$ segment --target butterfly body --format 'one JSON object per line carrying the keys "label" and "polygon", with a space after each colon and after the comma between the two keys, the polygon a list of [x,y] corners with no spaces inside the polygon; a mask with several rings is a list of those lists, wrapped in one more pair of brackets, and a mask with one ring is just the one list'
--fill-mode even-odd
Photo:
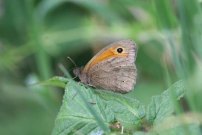
{"label": "butterfly body", "polygon": [[111,44],[108,46],[104,48],[99,52],[87,63],[85,67],[81,68],[77,68],[74,70],[74,74],[79,77],[82,83],[87,84],[93,86],[97,88],[102,88],[107,90],[111,90],[117,92],[126,93],[132,90],[134,86],[136,83],[137,71],[136,67],[134,63],[136,58],[136,46],[133,42],[132,40],[123,40]]}

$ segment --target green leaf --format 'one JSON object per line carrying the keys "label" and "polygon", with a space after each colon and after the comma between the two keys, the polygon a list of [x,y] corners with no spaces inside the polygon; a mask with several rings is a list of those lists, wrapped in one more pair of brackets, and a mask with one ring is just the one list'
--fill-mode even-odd
{"label": "green leaf", "polygon": [[201,135],[201,131],[200,126],[202,122],[202,115],[199,113],[185,113],[176,116],[172,116],[168,117],[161,122],[162,123],[155,124],[152,131],[158,133],[156,134],[167,135],[186,135],[184,134],[191,135]]}
{"label": "green leaf", "polygon": [[184,95],[185,89],[184,82],[181,80],[174,84],[169,88],[161,94],[162,95],[152,97],[151,103],[149,104],[147,108],[146,117],[149,122],[154,123],[158,122],[169,116],[173,114],[175,110],[174,107],[174,105],[171,96],[171,92],[174,92],[177,98],[178,99],[179,99]]}
{"label": "green leaf", "polygon": [[66,83],[70,80],[69,79],[62,77],[57,76],[53,77],[43,82],[39,83],[41,85],[54,86],[58,87],[65,88]]}
{"label": "green leaf", "polygon": [[185,134],[190,135],[201,135],[200,126],[199,124],[191,124],[187,125],[180,125],[176,127],[165,129],[160,129],[157,131],[155,131],[159,133],[157,134],[164,135],[187,135]]}
{"label": "green leaf", "polygon": [[[102,109],[99,109],[99,106],[103,106],[101,101],[99,103],[99,98],[95,95],[93,93],[90,89],[86,89],[82,86],[83,87],[79,87],[82,90],[78,90],[78,87],[73,81],[70,81],[67,85],[65,89],[65,94],[63,98],[63,102],[55,123],[55,127],[52,134],[55,135],[55,134],[59,135],[74,134],[78,133],[87,134],[91,132],[97,132],[101,130],[101,129],[98,125],[98,121],[104,122],[105,127],[106,125],[109,121],[114,120],[113,115],[108,114],[107,116],[103,112],[102,114]],[[89,107],[97,114],[99,118],[97,119],[93,117],[92,113],[87,106],[91,106]],[[87,100],[87,104],[86,106],[85,100]],[[85,97],[85,99],[82,98]],[[106,111],[107,113],[107,108]]]}
{"label": "green leaf", "polygon": [[117,93],[100,90],[94,90],[80,86],[76,85],[76,82],[71,81],[66,85],[65,94],[63,98],[63,102],[60,110],[56,119],[55,126],[53,130],[53,135],[58,134],[56,135],[75,134],[80,133],[84,134],[97,133],[102,133],[109,132],[109,128],[112,123],[117,121],[121,123],[122,126],[133,127],[136,125],[138,125],[145,114],[144,106],[143,106],[136,100],[132,98],[128,98],[128,97],[122,94],[117,94]]}
{"label": "green leaf", "polygon": [[104,100],[104,101],[108,106],[114,114],[115,115],[115,119],[121,123],[124,127],[128,127],[133,126],[133,127],[139,125],[142,119],[145,115],[145,109],[143,105],[141,105],[139,101],[133,98],[128,97],[122,94],[112,92],[108,91],[104,91],[98,90],[97,91],[99,94]]}
{"label": "green leaf", "polygon": [[149,132],[137,131],[138,132],[134,132],[133,135],[156,135]]}

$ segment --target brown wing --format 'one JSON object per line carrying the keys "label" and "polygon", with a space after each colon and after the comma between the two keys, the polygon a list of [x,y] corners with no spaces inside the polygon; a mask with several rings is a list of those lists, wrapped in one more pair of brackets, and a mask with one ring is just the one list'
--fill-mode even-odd
{"label": "brown wing", "polygon": [[[89,80],[89,84],[90,84],[96,87],[100,87],[102,88],[124,93],[129,91],[132,90],[136,82],[136,78],[137,74],[136,69],[134,62],[136,58],[136,47],[131,40],[124,40],[111,45],[112,47],[117,48],[123,48],[125,51],[126,57],[116,57],[116,55],[113,56],[115,57],[111,57],[93,65],[88,71],[87,74]],[[110,47],[111,46],[107,47],[110,48]]]}
{"label": "brown wing", "polygon": [[101,68],[98,70],[97,70],[90,72],[90,84],[94,86],[99,87],[106,89],[124,93],[127,92],[128,92],[133,89],[133,85],[134,86],[136,82],[136,78],[137,74],[135,65],[133,64],[124,64],[124,60],[122,61],[121,62],[119,58],[118,60],[114,60],[112,61],[117,61],[117,63],[114,63],[112,66],[110,62],[103,62],[103,65],[104,63],[106,67],[105,68]]}
{"label": "brown wing", "polygon": [[[111,58],[127,58],[127,59],[130,63],[134,63],[136,56],[136,51],[137,51],[135,43],[131,40],[124,40],[120,41],[113,43],[108,46],[104,48],[95,55],[86,65],[83,70],[84,73],[86,73],[94,67],[94,66],[99,65],[100,65],[100,63],[107,60]],[[123,52],[119,53],[117,51],[118,48],[122,48],[123,50]]]}

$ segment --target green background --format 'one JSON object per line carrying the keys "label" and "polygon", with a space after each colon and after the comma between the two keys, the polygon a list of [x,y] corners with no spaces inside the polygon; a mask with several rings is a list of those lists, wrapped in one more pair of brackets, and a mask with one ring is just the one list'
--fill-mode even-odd
{"label": "green background", "polygon": [[134,89],[128,96],[138,100],[142,103],[146,105],[150,102],[152,96],[162,93],[166,89],[175,82],[182,79],[186,80],[186,84],[187,91],[182,104],[176,103],[176,112],[180,114],[187,113],[199,113],[201,119],[201,113],[202,109],[201,102],[202,87],[201,83],[202,77],[202,24],[201,1],[197,0],[174,0],[170,1],[158,0],[0,0],[0,134],[5,135],[42,135],[51,134],[57,114],[61,105],[64,92],[63,88],[40,85],[38,84],[54,76],[63,76],[64,74],[60,67],[65,67],[71,76],[74,66],[66,57],[70,57],[79,66],[85,65],[95,53],[105,46],[114,41],[125,39],[131,39],[135,41],[138,47],[138,51],[136,63],[138,72],[137,84]]}

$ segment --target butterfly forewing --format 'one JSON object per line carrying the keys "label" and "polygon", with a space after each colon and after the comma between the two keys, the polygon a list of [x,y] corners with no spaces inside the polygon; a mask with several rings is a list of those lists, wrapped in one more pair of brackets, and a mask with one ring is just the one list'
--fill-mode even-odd
{"label": "butterfly forewing", "polygon": [[[94,86],[96,87],[100,87],[106,89],[124,93],[129,91],[132,90],[136,82],[136,78],[137,74],[136,67],[134,63],[134,62],[136,58],[136,47],[134,43],[130,40],[123,40],[125,41],[120,41],[112,44],[102,50],[96,55],[94,59],[102,54],[102,53],[110,48],[122,48],[124,49],[124,53],[127,54],[125,57],[119,57],[119,54],[116,54],[111,57],[105,59],[88,68],[86,73],[89,81],[89,84]],[[94,61],[92,59],[91,62],[87,64],[88,66],[92,62]]]}

